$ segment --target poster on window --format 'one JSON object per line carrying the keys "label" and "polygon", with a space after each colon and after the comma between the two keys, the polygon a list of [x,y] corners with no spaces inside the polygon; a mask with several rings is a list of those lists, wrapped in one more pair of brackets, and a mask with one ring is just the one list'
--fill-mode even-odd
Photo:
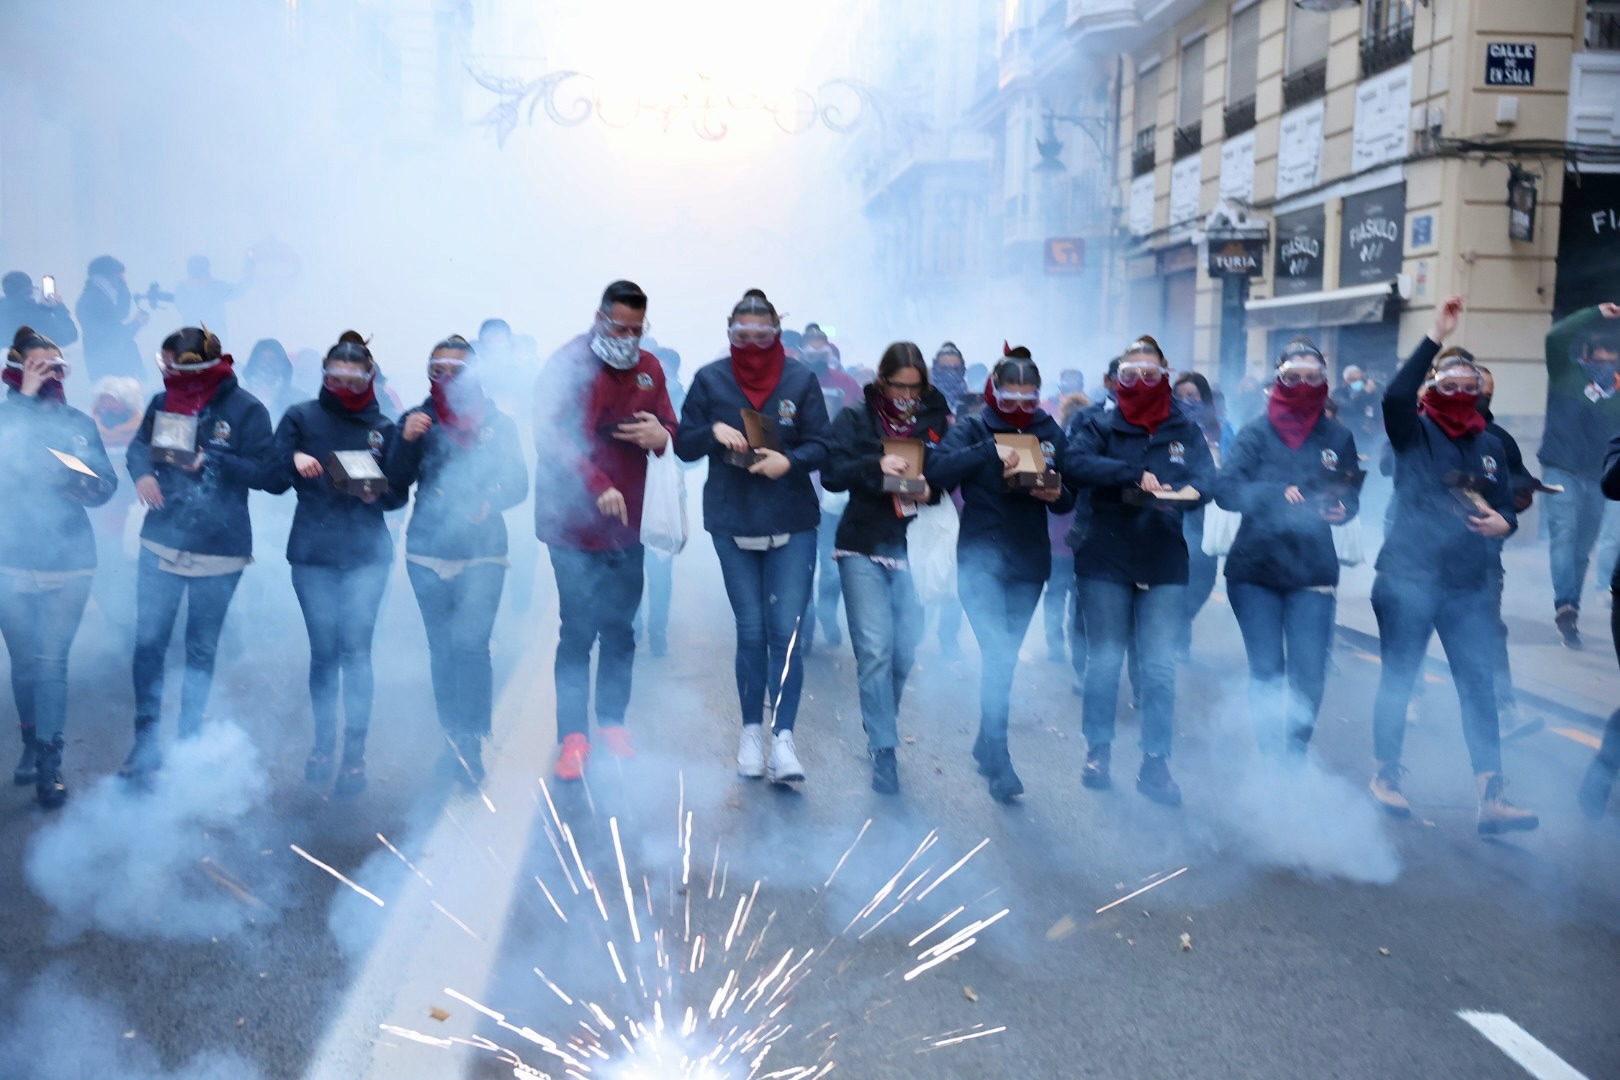
{"label": "poster on window", "polygon": [[1172,168],[1170,202],[1170,224],[1174,226],[1196,221],[1199,216],[1201,177],[1201,154],[1195,153],[1176,162]]}
{"label": "poster on window", "polygon": [[1252,130],[1227,141],[1222,145],[1219,193],[1221,199],[1244,203],[1252,202],[1254,182],[1256,132]]}
{"label": "poster on window", "polygon": [[1405,230],[1405,184],[1347,197],[1343,200],[1340,254],[1340,286],[1350,287],[1394,280],[1401,271]]}
{"label": "poster on window", "polygon": [[1320,291],[1323,286],[1323,259],[1326,217],[1324,206],[1318,205],[1291,214],[1279,215],[1276,219],[1277,250],[1274,268],[1274,292],[1278,297]]}
{"label": "poster on window", "polygon": [[1153,231],[1155,194],[1154,173],[1150,171],[1134,179],[1130,190],[1129,223],[1131,232],[1138,236],[1145,236]]}
{"label": "poster on window", "polygon": [[1314,187],[1320,182],[1325,106],[1325,100],[1320,99],[1283,114],[1280,121],[1276,197],[1283,198]]}
{"label": "poster on window", "polygon": [[1358,172],[1405,158],[1408,152],[1411,103],[1411,65],[1407,64],[1363,81],[1357,86],[1355,115],[1352,137],[1352,172]]}

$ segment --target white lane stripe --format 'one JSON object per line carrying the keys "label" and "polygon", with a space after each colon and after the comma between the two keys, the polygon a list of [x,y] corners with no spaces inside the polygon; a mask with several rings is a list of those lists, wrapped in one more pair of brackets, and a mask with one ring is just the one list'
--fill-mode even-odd
{"label": "white lane stripe", "polygon": [[1545,1045],[1505,1015],[1465,1010],[1459,1010],[1456,1015],[1469,1024],[1537,1080],[1588,1080],[1584,1075],[1571,1066]]}

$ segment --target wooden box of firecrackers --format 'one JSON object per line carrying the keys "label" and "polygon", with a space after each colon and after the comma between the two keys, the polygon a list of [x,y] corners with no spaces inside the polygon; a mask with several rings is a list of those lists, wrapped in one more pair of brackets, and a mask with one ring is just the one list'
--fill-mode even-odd
{"label": "wooden box of firecrackers", "polygon": [[325,464],[325,471],[331,485],[335,490],[357,496],[376,496],[386,493],[390,487],[372,452],[365,450],[339,450],[330,454]]}

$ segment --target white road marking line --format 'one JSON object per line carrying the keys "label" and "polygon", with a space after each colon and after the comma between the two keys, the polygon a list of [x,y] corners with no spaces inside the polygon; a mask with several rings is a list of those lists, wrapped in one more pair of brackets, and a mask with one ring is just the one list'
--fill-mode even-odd
{"label": "white road marking line", "polygon": [[1465,1010],[1460,1010],[1455,1014],[1470,1025],[1537,1080],[1588,1080],[1585,1076],[1571,1066],[1550,1049],[1505,1015]]}

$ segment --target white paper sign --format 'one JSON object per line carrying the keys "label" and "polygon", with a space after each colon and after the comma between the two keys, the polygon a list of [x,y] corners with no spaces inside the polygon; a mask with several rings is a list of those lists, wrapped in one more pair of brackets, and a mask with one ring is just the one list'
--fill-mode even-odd
{"label": "white paper sign", "polygon": [[1200,217],[1201,153],[1194,153],[1176,162],[1172,168],[1169,222],[1172,226],[1194,221]]}
{"label": "white paper sign", "polygon": [[1276,195],[1280,199],[1314,187],[1320,182],[1325,110],[1325,101],[1320,99],[1283,114],[1280,123]]}
{"label": "white paper sign", "polygon": [[1254,184],[1256,133],[1252,130],[1227,141],[1222,145],[1219,193],[1221,199],[1246,203],[1252,201]]}
{"label": "white paper sign", "polygon": [[1155,194],[1154,173],[1150,171],[1133,179],[1130,191],[1129,224],[1132,233],[1139,236],[1145,236],[1153,231]]}
{"label": "white paper sign", "polygon": [[1352,139],[1352,171],[1358,172],[1404,158],[1408,151],[1411,102],[1411,68],[1409,64],[1367,79],[1357,87],[1355,116]]}

